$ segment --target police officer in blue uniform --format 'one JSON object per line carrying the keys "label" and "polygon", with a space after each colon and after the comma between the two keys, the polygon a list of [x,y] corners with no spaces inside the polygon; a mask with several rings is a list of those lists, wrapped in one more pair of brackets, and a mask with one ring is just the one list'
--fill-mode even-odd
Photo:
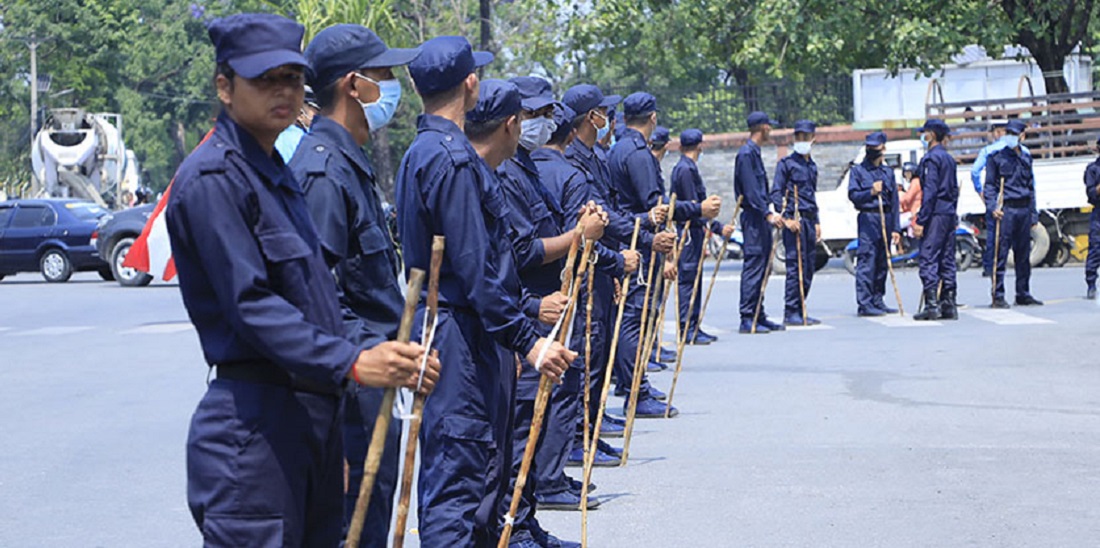
{"label": "police officer in blue uniform", "polygon": [[[816,202],[817,166],[810,155],[817,126],[811,120],[800,120],[794,123],[793,153],[779,161],[771,194],[772,203],[778,208],[785,207],[781,212],[784,218],[785,227],[783,231],[786,271],[784,323],[788,325],[815,325],[821,322],[811,317],[802,318],[803,298],[809,295],[813,277],[817,242],[821,233]],[[800,245],[802,269],[800,274],[798,251]],[[796,212],[795,193],[798,197]],[[802,286],[800,290],[800,275]]]}
{"label": "police officer in blue uniform", "polygon": [[[207,363],[217,371],[193,417],[187,444],[188,504],[207,546],[336,546],[342,537],[343,450],[341,439],[341,397],[349,380],[373,386],[415,386],[422,349],[414,344],[389,342],[365,351],[345,339],[337,291],[300,188],[273,146],[279,134],[294,121],[302,103],[306,60],[299,51],[304,27],[285,18],[266,14],[241,14],[213,21],[207,30],[216,50],[216,88],[223,107],[211,136],[181,164],[165,213],[183,301],[197,330]],[[431,359],[425,386],[431,386],[439,364]]]}
{"label": "police officer in blue uniform", "polygon": [[[893,168],[885,163],[884,154],[887,137],[882,131],[866,135],[864,160],[859,164],[853,165],[850,171],[849,198],[857,210],[858,242],[856,273],[856,297],[859,316],[873,317],[899,312],[885,304],[886,279],[889,267],[886,246],[900,243],[899,212],[899,198]],[[883,223],[885,223],[885,231],[893,242],[883,242]],[[883,220],[879,207],[880,199],[882,204]]]}
{"label": "police officer in blue uniform", "polygon": [[[1100,270],[1100,157],[1086,168],[1084,179],[1086,196],[1093,209],[1090,215],[1089,242],[1087,257],[1085,263],[1085,278],[1087,289],[1086,298],[1094,301],[1097,297],[1096,285],[1098,268]],[[1100,138],[1096,143],[1096,151],[1100,154]]]}
{"label": "police officer in blue uniform", "polygon": [[527,315],[521,305],[522,292],[507,231],[505,199],[493,169],[513,154],[519,137],[519,98],[497,101],[479,116],[498,127],[480,129],[507,141],[483,161],[464,133],[467,112],[477,106],[480,82],[474,70],[492,61],[492,54],[472,51],[469,42],[463,37],[437,37],[420,46],[421,54],[407,67],[424,104],[425,113],[418,118],[418,134],[402,161],[397,174],[398,219],[406,267],[428,269],[433,235],[445,235],[447,244],[440,277],[440,316],[435,338],[443,364],[436,392],[427,400],[423,416],[419,494],[419,534],[424,546],[494,546],[502,525],[500,507],[510,481],[517,352],[535,364],[541,349],[547,349],[540,371],[558,381],[577,354],[539,335],[538,322]]}
{"label": "police officer in blue uniform", "polygon": [[753,333],[753,322],[758,303],[760,303],[755,332],[759,334],[785,330],[783,325],[769,320],[766,315],[761,294],[766,268],[773,245],[773,228],[782,228],[783,218],[772,211],[767,174],[762,160],[760,146],[769,142],[771,130],[777,123],[762,112],[753,112],[746,118],[751,137],[739,150],[736,158],[734,184],[736,194],[742,197],[741,224],[744,237],[744,257],[740,291],[740,332],[746,334]]}
{"label": "police officer in blue uniform", "polygon": [[999,256],[995,258],[996,278],[992,307],[997,308],[1008,308],[1010,304],[1005,300],[1004,272],[1010,248],[1017,259],[1015,263],[1015,303],[1022,306],[1034,306],[1044,304],[1030,294],[1030,274],[1031,228],[1039,223],[1038,212],[1036,204],[1034,175],[1031,156],[1021,148],[1020,141],[1026,129],[1024,123],[1018,120],[1012,120],[1007,123],[1003,140],[1005,147],[989,156],[986,168],[986,180],[983,194],[987,210],[994,219],[1001,222]]}
{"label": "police officer in blue uniform", "polygon": [[957,179],[957,165],[954,159],[947,151],[945,145],[951,130],[943,120],[929,118],[920,129],[922,142],[929,148],[918,167],[920,174],[922,193],[922,203],[913,226],[915,236],[922,239],[920,246],[920,276],[923,287],[925,309],[914,316],[915,320],[957,319],[956,293],[955,232],[958,224],[957,209],[959,190]]}
{"label": "police officer in blue uniform", "polygon": [[[688,343],[699,345],[705,345],[713,343],[717,338],[701,330],[698,324],[703,297],[699,287],[695,287],[696,299],[690,310],[692,292],[699,266],[699,259],[704,251],[705,228],[709,225],[712,232],[728,239],[735,228],[715,221],[721,201],[715,196],[709,198],[697,164],[703,140],[703,133],[697,129],[687,129],[680,134],[680,158],[671,173],[670,190],[677,195],[677,201],[700,204],[700,214],[691,218],[688,240],[684,245],[680,258],[678,283],[681,329],[686,329]],[[698,286],[703,285],[700,277]]]}
{"label": "police officer in blue uniform", "polygon": [[[402,89],[391,68],[406,64],[417,56],[416,50],[390,49],[372,31],[359,25],[342,24],[329,27],[318,33],[303,52],[310,64],[310,85],[316,89],[320,111],[289,164],[302,188],[324,252],[337,277],[349,339],[365,349],[396,337],[404,300],[398,279],[398,260],[382,208],[374,172],[363,148],[371,134],[388,123],[396,109]],[[399,467],[401,422],[392,420],[366,519],[361,546],[386,546]],[[350,390],[345,401],[345,455],[348,463],[362,463],[366,455],[375,422],[380,409],[383,390],[361,387]],[[345,503],[346,520],[350,523],[363,473],[362,466],[350,465]]]}
{"label": "police officer in blue uniform", "polygon": [[[619,206],[633,216],[645,215],[667,197],[659,164],[649,149],[648,141],[657,124],[657,102],[655,97],[646,92],[635,92],[623,100],[623,110],[626,127],[622,139],[617,141],[609,158],[611,181],[618,194]],[[634,330],[635,325],[640,327],[645,319],[641,316],[645,298],[645,287],[638,283],[629,289],[618,353],[632,366],[629,370],[621,371],[620,384],[625,387],[632,386],[633,371],[632,367],[638,342]],[[669,406],[657,400],[652,393],[652,388],[644,385],[638,395],[636,416],[643,418],[664,418]],[[668,212],[676,221],[685,222],[689,218],[703,214],[702,205],[698,203],[677,201],[675,211]],[[668,283],[675,279],[678,267],[670,254],[656,266]],[[655,311],[660,300],[660,291],[651,291],[650,310]],[[647,273],[650,257],[643,252],[640,270]],[[668,410],[669,418],[679,413],[674,407]],[[713,218],[717,213],[708,210],[708,217]],[[648,355],[651,350],[647,348],[642,350]]]}
{"label": "police officer in blue uniform", "polygon": [[[652,233],[663,222],[668,209],[667,205],[656,206],[640,215],[626,210],[622,207],[617,189],[612,185],[608,166],[599,160],[594,148],[598,148],[598,142],[611,131],[607,109],[621,100],[618,96],[605,97],[595,85],[581,84],[567,90],[561,101],[577,113],[573,123],[575,138],[566,148],[565,157],[585,174],[587,184],[567,187],[563,192],[563,204],[569,204],[571,200],[593,199],[609,214],[609,224],[604,233],[624,247],[629,246],[636,217],[642,219],[642,229],[639,234],[637,249],[642,256],[648,255],[652,248],[663,254],[671,251],[676,235],[666,232]],[[641,327],[640,313],[633,316],[625,314],[614,364],[617,386],[615,394],[624,397],[629,391]],[[649,385],[647,379],[643,379],[641,393],[649,394],[653,399],[661,399],[665,396]],[[638,268],[645,276],[645,271],[640,264]],[[644,295],[637,298],[639,302],[644,299]]]}

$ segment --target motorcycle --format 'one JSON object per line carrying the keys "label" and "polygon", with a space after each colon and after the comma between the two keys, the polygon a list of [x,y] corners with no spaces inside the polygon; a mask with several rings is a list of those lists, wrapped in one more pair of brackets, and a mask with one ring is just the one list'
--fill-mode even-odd
{"label": "motorcycle", "polygon": [[[961,272],[967,270],[975,260],[980,261],[981,247],[977,236],[978,230],[969,222],[961,220],[955,232],[956,256],[957,270]],[[903,232],[900,249],[894,252],[891,262],[896,266],[916,266],[919,261],[919,240],[908,236]],[[858,239],[854,239],[847,244],[843,253],[845,266],[849,273],[855,276],[856,271],[858,244]]]}

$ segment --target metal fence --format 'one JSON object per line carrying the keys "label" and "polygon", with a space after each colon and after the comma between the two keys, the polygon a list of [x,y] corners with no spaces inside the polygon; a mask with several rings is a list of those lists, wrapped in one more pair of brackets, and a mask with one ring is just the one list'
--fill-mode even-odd
{"label": "metal fence", "polygon": [[[644,90],[656,96],[661,111],[659,123],[675,131],[693,127],[708,133],[721,133],[746,131],[745,120],[748,113],[759,110],[766,112],[780,123],[782,127],[789,127],[798,119],[810,119],[821,125],[842,124],[851,123],[853,117],[851,76],[844,75],[825,79],[796,81],[786,80],[750,86],[724,86],[684,88],[670,87]],[[605,93],[626,95],[640,90],[601,86]]]}

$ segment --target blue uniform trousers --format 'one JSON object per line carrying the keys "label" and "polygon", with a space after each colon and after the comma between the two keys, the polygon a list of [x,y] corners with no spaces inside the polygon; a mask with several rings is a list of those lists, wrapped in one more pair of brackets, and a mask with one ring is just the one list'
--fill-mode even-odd
{"label": "blue uniform trousers", "polygon": [[871,309],[879,307],[884,302],[885,286],[888,270],[886,251],[886,242],[884,242],[880,214],[872,212],[860,212],[857,217],[858,241],[856,272],[856,289],[857,305],[862,309]]}
{"label": "blue uniform trousers", "polygon": [[[679,272],[678,288],[679,294],[679,322],[681,330],[687,328],[687,341],[689,344],[698,324],[702,302],[704,298],[701,277],[698,284],[695,283],[698,270],[697,262],[698,256],[696,262],[690,265],[681,262],[682,268]],[[693,286],[697,286],[695,290],[695,302],[690,304]]]}
{"label": "blue uniform trousers", "polygon": [[244,381],[217,379],[212,382],[193,415],[187,445],[188,505],[207,546],[229,547],[338,546],[342,538],[343,455],[341,437],[342,414],[339,397],[296,391],[284,386]]}
{"label": "blue uniform trousers", "polygon": [[1001,210],[1005,213],[1001,223],[999,251],[996,264],[997,272],[996,285],[994,291],[994,298],[1003,299],[1005,294],[1004,278],[1009,250],[1014,253],[1015,261],[1015,294],[1017,298],[1030,295],[1029,291],[1031,268],[1030,262],[1031,240],[1030,234],[1032,213],[1030,207],[1010,207],[1006,206]]}
{"label": "blue uniform trousers", "polygon": [[[368,449],[385,389],[357,386],[347,392],[344,401],[344,420],[343,431],[346,460],[348,464],[348,486],[345,496],[345,528],[350,524],[363,476],[363,465]],[[393,507],[393,500],[398,480],[399,464],[403,449],[400,444],[401,430],[401,420],[392,419],[389,426],[383,453],[364,523],[360,546],[386,548]]]}
{"label": "blue uniform trousers", "polygon": [[983,272],[991,272],[993,264],[993,256],[995,244],[995,220],[992,215],[992,212],[988,211],[985,214],[985,224],[986,228],[985,235],[986,240],[982,256]]}
{"label": "blue uniform trousers", "polygon": [[801,318],[802,302],[802,293],[799,288],[798,249],[798,240],[801,239],[802,262],[802,288],[808,300],[813,277],[816,252],[816,241],[815,222],[803,216],[800,222],[801,232],[797,235],[788,230],[783,229],[786,269],[785,300],[785,316],[797,315]]}
{"label": "blue uniform trousers", "polygon": [[741,219],[744,238],[744,253],[743,268],[740,286],[740,315],[742,320],[753,319],[758,302],[761,303],[758,321],[767,317],[760,296],[763,282],[773,243],[773,228],[765,219],[763,215],[750,211],[743,211]]}
{"label": "blue uniform trousers", "polygon": [[957,270],[955,256],[956,252],[955,233],[958,222],[957,216],[953,214],[947,215],[937,214],[932,215],[924,228],[924,232],[920,247],[919,272],[923,288],[926,292],[939,289],[942,282],[942,290],[956,290],[956,274]]}
{"label": "blue uniform trousers", "polygon": [[[499,345],[483,328],[479,318],[470,310],[444,308],[440,310],[434,345],[439,351],[441,366],[440,380],[425,405],[421,433],[421,462],[418,505],[421,546],[438,546],[495,547],[501,525],[501,502],[508,487],[512,461],[516,371],[514,355]],[[413,324],[418,332],[424,310],[422,305]]]}
{"label": "blue uniform trousers", "polygon": [[1090,216],[1089,243],[1088,251],[1085,266],[1085,275],[1087,287],[1095,287],[1100,266],[1100,207],[1093,210]]}
{"label": "blue uniform trousers", "polygon": [[[617,385],[629,391],[632,386],[633,372],[637,350],[644,342],[639,339],[642,326],[642,311],[645,300],[646,286],[636,283],[638,273],[634,273],[635,278],[627,294],[617,353],[614,364]],[[659,283],[661,263],[657,263],[654,269],[654,277],[650,294],[650,304],[648,313],[655,314],[655,306],[659,305],[661,284]],[[650,257],[644,253],[639,265],[643,280],[648,274]],[[644,371],[639,397],[645,397],[648,393]],[[642,360],[647,360],[648,354],[643,350]]]}

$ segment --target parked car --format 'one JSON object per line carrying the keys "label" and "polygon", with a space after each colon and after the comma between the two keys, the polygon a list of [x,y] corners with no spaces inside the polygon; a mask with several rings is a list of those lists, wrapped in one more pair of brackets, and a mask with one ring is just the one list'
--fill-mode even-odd
{"label": "parked car", "polygon": [[148,219],[155,208],[155,204],[147,204],[107,215],[101,218],[99,223],[97,245],[99,255],[107,261],[114,277],[122,286],[133,287],[147,286],[154,278],[148,274],[122,265],[130,248],[142,231]]}
{"label": "parked car", "polygon": [[0,202],[0,278],[20,272],[41,272],[47,282],[65,282],[77,271],[97,271],[104,280],[113,279],[110,267],[101,259],[94,242],[99,219],[109,213],[94,202],[71,199],[20,199]]}

